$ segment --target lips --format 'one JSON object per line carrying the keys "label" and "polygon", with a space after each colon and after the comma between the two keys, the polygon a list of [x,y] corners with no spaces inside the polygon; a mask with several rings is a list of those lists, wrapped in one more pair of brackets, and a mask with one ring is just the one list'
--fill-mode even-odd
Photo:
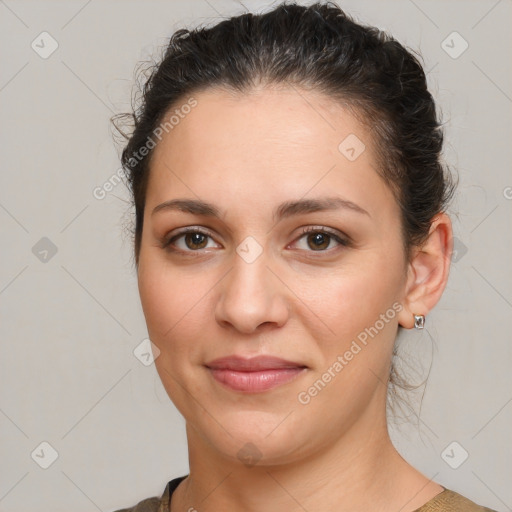
{"label": "lips", "polygon": [[238,356],[230,356],[222,358],[216,359],[205,365],[212,369],[221,369],[245,372],[268,370],[276,370],[288,368],[305,368],[306,366],[302,364],[271,356],[258,356],[251,358],[245,358]]}
{"label": "lips", "polygon": [[230,356],[211,361],[205,365],[208,369],[215,380],[224,386],[232,390],[248,393],[264,392],[286,383],[294,379],[299,375],[306,372],[307,366],[294,362],[275,357],[267,356],[259,356],[247,359],[237,356]]}

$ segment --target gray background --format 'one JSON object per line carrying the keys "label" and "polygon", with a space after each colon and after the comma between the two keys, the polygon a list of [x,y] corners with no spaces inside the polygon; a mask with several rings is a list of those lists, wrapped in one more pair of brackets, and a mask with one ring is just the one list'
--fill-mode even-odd
{"label": "gray background", "polygon": [[[120,168],[109,125],[111,114],[128,110],[134,66],[154,53],[177,28],[210,22],[246,10],[239,2],[226,0],[162,1],[0,1],[0,72],[1,164],[0,217],[3,241],[0,271],[1,328],[0,389],[0,511],[107,511],[134,504],[146,496],[160,495],[168,479],[188,473],[185,422],[168,399],[153,365],[144,366],[132,351],[148,336],[139,302],[129,237],[125,229],[130,214],[123,185],[116,186],[102,201],[93,197],[93,190],[104,185]],[[361,2],[339,1],[342,7],[362,21],[391,31],[401,42],[422,53],[431,88],[442,110],[446,128],[446,161],[461,174],[459,192],[452,209],[457,248],[447,289],[422,333],[409,331],[399,340],[421,376],[431,367],[428,385],[409,396],[410,406],[391,425],[393,439],[404,457],[432,479],[498,511],[512,510],[511,443],[512,404],[510,322],[512,302],[510,254],[512,194],[511,157],[511,0],[435,1],[418,0]],[[52,44],[45,31],[60,45],[51,56],[41,58]],[[246,1],[249,10],[265,7],[271,2]],[[52,462],[52,449],[39,443],[48,442],[59,455],[46,470],[40,466]],[[455,469],[465,453],[470,456]]]}

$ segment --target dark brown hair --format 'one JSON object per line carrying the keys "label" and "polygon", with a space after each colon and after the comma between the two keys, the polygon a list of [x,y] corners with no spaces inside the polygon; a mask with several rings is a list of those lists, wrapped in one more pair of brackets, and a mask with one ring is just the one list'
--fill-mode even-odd
{"label": "dark brown hair", "polygon": [[[248,13],[226,19],[209,28],[181,29],[172,35],[160,61],[150,70],[140,95],[140,104],[130,115],[133,122],[133,130],[122,153],[122,160],[135,208],[134,253],[137,266],[143,226],[146,191],[150,169],[151,150],[142,158],[139,149],[146,147],[169,110],[201,90],[218,87],[241,93],[248,92],[256,83],[273,84],[289,84],[322,93],[350,109],[371,129],[378,158],[378,172],[390,187],[401,209],[403,241],[405,252],[426,240],[433,217],[445,209],[455,189],[453,178],[441,161],[443,135],[434,100],[427,88],[426,77],[421,64],[415,56],[394,38],[379,29],[357,23],[332,2],[318,3],[306,6],[286,2],[263,14]],[[391,380],[399,380],[393,366]]]}
{"label": "dark brown hair", "polygon": [[160,62],[155,66],[143,86],[140,104],[131,115],[134,128],[122,153],[122,164],[127,176],[135,210],[134,247],[135,259],[138,264],[151,149],[141,157],[140,148],[155,146],[147,144],[171,108],[198,90],[217,86],[244,93],[259,81],[270,84],[288,83],[323,93],[351,108],[371,128],[379,154],[378,171],[390,186],[401,209],[404,247],[408,249],[426,240],[433,217],[445,208],[455,188],[452,178],[441,162],[443,137],[433,98],[427,89],[425,73],[416,57],[390,36],[374,27],[364,26],[355,22],[335,4],[329,2],[303,6],[285,2],[266,13],[257,15],[248,13],[224,20],[210,28],[182,29],[173,34]]}

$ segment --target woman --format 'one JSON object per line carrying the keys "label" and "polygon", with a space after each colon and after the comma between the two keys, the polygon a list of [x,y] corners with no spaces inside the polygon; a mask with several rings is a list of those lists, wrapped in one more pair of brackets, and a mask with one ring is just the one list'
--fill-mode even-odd
{"label": "woman", "polygon": [[263,15],[247,14],[223,21],[210,29],[178,30],[145,87],[142,106],[134,114],[135,128],[122,154],[136,210],[135,255],[141,301],[154,351],[156,367],[169,396],[186,420],[190,473],[170,481],[160,498],[148,498],[127,511],[356,511],[489,511],[421,474],[401,457],[389,438],[386,417],[388,386],[396,380],[392,354],[399,329],[423,329],[426,317],[441,297],[448,278],[452,244],[452,225],[445,211],[455,186],[440,162],[443,137],[421,65],[402,45],[376,28],[357,25],[334,4],[282,5]]}

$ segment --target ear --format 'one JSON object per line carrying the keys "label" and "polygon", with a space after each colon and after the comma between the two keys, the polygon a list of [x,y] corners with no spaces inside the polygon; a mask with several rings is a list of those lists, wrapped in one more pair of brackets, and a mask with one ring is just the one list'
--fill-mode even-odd
{"label": "ear", "polygon": [[427,316],[440,299],[447,283],[453,247],[453,236],[451,220],[443,211],[435,216],[430,227],[428,239],[419,247],[414,248],[408,265],[406,285],[402,302],[404,307],[398,316],[398,322],[405,328],[410,329],[414,327],[414,314]]}

